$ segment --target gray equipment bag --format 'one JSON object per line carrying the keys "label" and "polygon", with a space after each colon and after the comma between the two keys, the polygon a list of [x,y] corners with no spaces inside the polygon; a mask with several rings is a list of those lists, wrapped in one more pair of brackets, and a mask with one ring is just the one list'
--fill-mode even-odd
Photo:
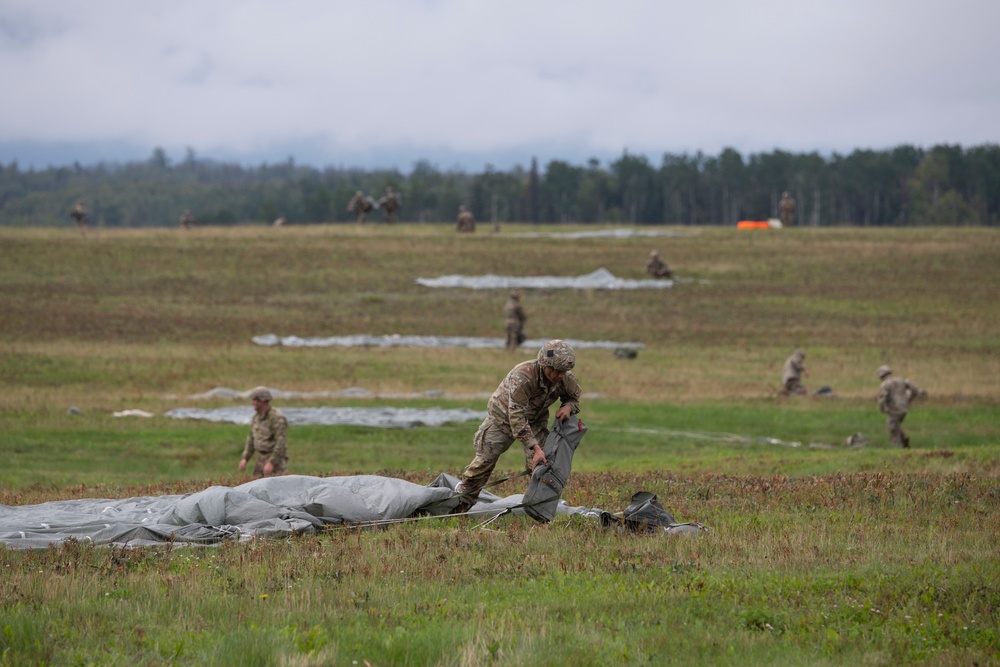
{"label": "gray equipment bag", "polygon": [[573,457],[576,449],[587,430],[586,425],[575,416],[571,416],[565,421],[555,420],[542,448],[549,464],[536,467],[532,473],[531,478],[523,498],[523,508],[526,514],[539,522],[548,523],[555,517],[562,492],[571,471]]}

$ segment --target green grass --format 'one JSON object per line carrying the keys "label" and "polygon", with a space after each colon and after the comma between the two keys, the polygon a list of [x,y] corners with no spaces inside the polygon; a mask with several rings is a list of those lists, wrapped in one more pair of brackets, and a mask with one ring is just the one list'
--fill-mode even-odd
{"label": "green grass", "polygon": [[[231,401],[188,398],[221,385],[242,391],[260,383],[295,392],[363,388],[381,395],[444,391],[442,399],[358,399],[275,401],[280,405],[463,407],[479,410],[506,370],[533,351],[263,348],[250,343],[252,335],[426,334],[501,337],[504,292],[424,289],[412,279],[446,274],[579,275],[603,266],[622,277],[640,278],[651,246],[688,282],[663,292],[524,290],[529,335],[643,342],[637,360],[617,360],[608,351],[579,350],[577,371],[586,393],[581,416],[589,426],[564,495],[568,503],[620,512],[636,490],[652,490],[680,521],[700,521],[712,529],[697,539],[620,535],[579,516],[542,526],[526,518],[504,518],[482,530],[470,518],[425,520],[378,530],[332,529],[320,535],[201,548],[94,548],[78,544],[37,551],[0,550],[0,664],[203,665],[539,665],[671,664],[766,665],[998,665],[1000,610],[1000,334],[1000,234],[991,229],[792,229],[754,235],[714,227],[671,239],[518,239],[511,234],[537,228],[505,224],[503,235],[456,235],[450,225],[370,225],[272,229],[99,231],[85,237],[56,230],[0,230],[0,431],[4,433],[0,504],[19,505],[58,499],[176,494],[247,481],[236,469],[247,427],[189,420],[113,418],[115,410],[229,406]],[[290,472],[316,475],[381,474],[427,484],[440,472],[458,473],[472,456],[473,422],[433,428],[292,427]],[[930,392],[905,421],[915,447],[892,449],[874,403],[876,366],[886,362]],[[832,386],[836,399],[777,398],[782,361],[799,346],[807,351],[808,387]],[[864,449],[842,447],[854,431],[869,437]],[[497,472],[515,471],[519,456],[506,454]],[[498,486],[500,494],[523,492],[523,482]]]}

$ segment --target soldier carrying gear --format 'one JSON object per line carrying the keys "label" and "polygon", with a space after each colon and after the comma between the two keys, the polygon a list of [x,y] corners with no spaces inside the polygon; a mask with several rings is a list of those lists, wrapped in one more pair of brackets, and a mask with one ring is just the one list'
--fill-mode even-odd
{"label": "soldier carrying gear", "polygon": [[462,232],[475,232],[476,226],[476,222],[474,217],[464,204],[459,207],[459,210],[457,220],[457,231]]}
{"label": "soldier carrying gear", "polygon": [[375,208],[375,204],[369,197],[365,197],[360,189],[348,203],[346,210],[356,214],[356,222],[363,225],[367,213]]}
{"label": "soldier carrying gear", "polygon": [[88,221],[87,212],[82,203],[82,201],[78,200],[70,213],[70,217],[74,219],[78,228],[82,230],[86,229]]}
{"label": "soldier carrying gear", "polygon": [[782,195],[779,205],[779,210],[782,223],[783,226],[791,226],[794,222],[794,218],[796,206],[796,202],[794,198],[792,198],[789,192],[785,190]]}
{"label": "soldier carrying gear", "polygon": [[185,209],[180,217],[179,222],[180,226],[184,229],[189,229],[193,225],[197,223],[194,217],[191,213],[189,209]]}
{"label": "soldier carrying gear", "polygon": [[884,365],[877,368],[877,375],[882,382],[877,397],[877,401],[880,411],[887,416],[886,424],[890,439],[893,444],[906,448],[910,447],[910,439],[903,431],[901,425],[908,413],[911,401],[917,398],[926,397],[927,393],[909,380],[904,378],[892,377],[892,369]]}
{"label": "soldier carrying gear", "polygon": [[387,186],[384,196],[379,199],[378,206],[383,209],[384,221],[387,223],[393,223],[397,221],[397,213],[401,206],[401,202],[400,198],[393,190],[392,186]]}

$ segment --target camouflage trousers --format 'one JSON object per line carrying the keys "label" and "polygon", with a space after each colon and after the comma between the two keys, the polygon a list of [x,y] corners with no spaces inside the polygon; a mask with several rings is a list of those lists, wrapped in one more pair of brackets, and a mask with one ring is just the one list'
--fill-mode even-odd
{"label": "camouflage trousers", "polygon": [[888,413],[887,418],[886,425],[890,440],[893,445],[899,446],[904,448],[908,448],[910,443],[910,439],[904,432],[902,428],[902,423],[905,418],[907,413]]}
{"label": "camouflage trousers", "polygon": [[782,394],[786,396],[793,395],[807,395],[807,390],[800,380],[792,378],[786,381],[783,387]]}
{"label": "camouflage trousers", "polygon": [[[480,426],[474,437],[475,457],[463,471],[459,490],[462,495],[462,505],[466,509],[475,503],[481,490],[487,483],[500,457],[515,442],[514,438],[495,425],[488,417]],[[531,473],[534,453],[533,449],[524,448],[525,470]],[[544,442],[549,432],[544,427],[534,433],[539,443]]]}
{"label": "camouflage trousers", "polygon": [[[256,452],[255,463],[253,473],[254,477],[260,477],[264,476],[264,467],[270,459],[271,461],[270,452]],[[273,461],[274,468],[271,475],[284,475],[287,471],[287,457]]]}
{"label": "camouflage trousers", "polygon": [[505,323],[506,337],[506,349],[512,351],[517,349],[523,340],[522,328],[519,322],[514,321]]}

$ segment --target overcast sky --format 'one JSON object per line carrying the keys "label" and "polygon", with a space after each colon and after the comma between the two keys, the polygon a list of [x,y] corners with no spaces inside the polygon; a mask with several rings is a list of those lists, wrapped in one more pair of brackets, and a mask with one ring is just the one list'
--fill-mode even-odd
{"label": "overcast sky", "polygon": [[410,169],[421,158],[442,169],[482,170],[487,163],[501,169],[558,159],[581,165],[592,156],[605,162],[623,153],[646,155],[656,167],[665,152],[715,154],[729,146],[745,155],[776,150],[825,153],[945,143],[969,146],[1000,142],[1000,0],[683,0],[280,0],[0,0],[0,165],[16,160],[23,167],[147,159],[158,145],[176,162],[191,147],[198,157],[252,164],[294,161],[319,166]]}

